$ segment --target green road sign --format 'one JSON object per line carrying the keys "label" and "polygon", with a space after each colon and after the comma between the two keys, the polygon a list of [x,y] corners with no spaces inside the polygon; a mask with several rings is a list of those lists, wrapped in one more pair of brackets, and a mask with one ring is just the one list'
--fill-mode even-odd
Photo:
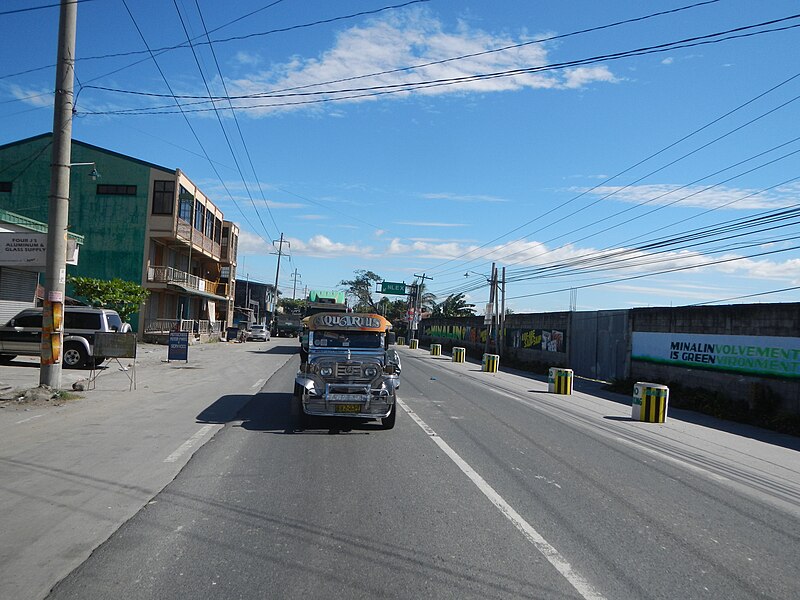
{"label": "green road sign", "polygon": [[381,283],[381,293],[385,294],[404,295],[406,294],[406,283],[399,283],[387,282],[385,281]]}

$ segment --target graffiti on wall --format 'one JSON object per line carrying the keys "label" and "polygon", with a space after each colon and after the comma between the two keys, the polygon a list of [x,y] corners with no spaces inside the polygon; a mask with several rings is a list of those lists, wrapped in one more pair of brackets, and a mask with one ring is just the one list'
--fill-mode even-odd
{"label": "graffiti on wall", "polygon": [[566,352],[566,334],[564,330],[548,329],[506,329],[506,346],[513,348],[531,349],[549,352]]}
{"label": "graffiti on wall", "polygon": [[[512,348],[520,348],[562,353],[566,352],[566,331],[557,329],[505,329],[505,346]],[[466,341],[476,344],[486,343],[488,329],[484,326],[475,327],[469,326],[444,325],[428,325],[423,333],[433,338],[460,341]]]}

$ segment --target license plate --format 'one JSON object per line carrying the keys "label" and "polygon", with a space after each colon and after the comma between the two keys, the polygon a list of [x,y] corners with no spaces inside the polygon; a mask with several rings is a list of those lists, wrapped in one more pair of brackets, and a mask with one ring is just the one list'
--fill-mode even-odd
{"label": "license plate", "polygon": [[362,406],[361,404],[336,404],[335,407],[335,413],[357,413],[361,412]]}
{"label": "license plate", "polygon": [[332,394],[328,394],[328,401],[333,402],[347,402],[352,403],[359,402],[363,402],[367,399],[363,394],[358,394],[330,393]]}

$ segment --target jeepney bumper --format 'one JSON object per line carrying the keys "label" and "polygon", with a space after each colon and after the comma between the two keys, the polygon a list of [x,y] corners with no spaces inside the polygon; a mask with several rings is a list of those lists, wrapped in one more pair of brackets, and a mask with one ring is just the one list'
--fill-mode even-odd
{"label": "jeepney bumper", "polygon": [[381,382],[381,387],[373,388],[370,384],[356,383],[324,383],[324,387],[313,379],[297,376],[296,382],[300,397],[302,409],[305,414],[315,416],[338,416],[374,419],[384,418],[390,415],[395,402],[395,391],[400,380],[395,377],[388,378]]}

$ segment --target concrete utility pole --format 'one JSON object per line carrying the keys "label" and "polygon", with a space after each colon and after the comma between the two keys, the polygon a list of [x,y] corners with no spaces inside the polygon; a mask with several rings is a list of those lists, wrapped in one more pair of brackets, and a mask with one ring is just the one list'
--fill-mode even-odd
{"label": "concrete utility pole", "polygon": [[[413,275],[420,280],[418,285],[416,283],[416,291],[414,301],[414,313],[412,319],[418,325],[420,319],[418,318],[421,313],[422,305],[422,292],[424,285],[426,279],[432,280],[434,278],[426,276],[426,272],[421,275],[415,274]],[[419,337],[415,334],[416,330],[412,328],[411,331],[410,339],[414,339]]]}
{"label": "concrete utility pole", "polygon": [[[489,325],[484,346],[484,354],[488,353],[489,341],[492,334],[495,316],[494,312],[495,296],[495,292],[497,277],[495,263],[492,263],[490,286],[490,292],[489,301],[487,305],[487,311],[491,311],[491,315],[488,315],[490,319],[485,319]],[[496,349],[496,342],[495,344],[495,351]]]}
{"label": "concrete utility pole", "polygon": [[274,298],[272,310],[273,315],[275,315],[277,310],[278,296],[278,283],[280,268],[280,264],[282,253],[282,247],[284,243],[290,246],[290,243],[286,240],[284,240],[284,235],[282,232],[281,235],[280,240],[274,240],[274,243],[279,243],[277,264],[275,280],[274,293]]}
{"label": "concrete utility pole", "polygon": [[77,3],[73,0],[61,0],[55,89],[49,203],[44,299],[41,347],[40,383],[59,390],[61,386],[61,360],[63,337],[63,313],[66,278],[66,258],[70,179],[72,115],[74,104],[74,74]]}
{"label": "concrete utility pole", "polygon": [[294,272],[291,276],[293,280],[293,290],[292,299],[295,300],[296,298],[296,292],[298,276],[298,271],[296,267],[294,271]]}

